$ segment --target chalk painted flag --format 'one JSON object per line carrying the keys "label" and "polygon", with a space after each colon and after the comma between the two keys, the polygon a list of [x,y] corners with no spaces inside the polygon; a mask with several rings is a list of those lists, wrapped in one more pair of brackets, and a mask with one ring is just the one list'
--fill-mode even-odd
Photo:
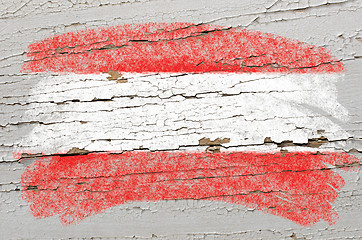
{"label": "chalk painted flag", "polygon": [[30,78],[41,77],[28,96],[37,105],[26,112],[40,122],[23,140],[23,154],[42,152],[42,156],[28,166],[22,177],[22,197],[30,202],[33,215],[41,218],[59,214],[62,223],[76,223],[87,217],[101,212],[110,207],[134,201],[152,201],[184,199],[223,201],[255,208],[261,211],[289,219],[302,225],[309,225],[324,220],[331,224],[337,220],[337,213],[331,207],[344,183],[343,178],[331,170],[337,166],[347,167],[359,160],[343,152],[335,152],[329,140],[348,138],[349,134],[336,123],[348,120],[348,112],[337,100],[336,82],[344,77],[344,65],[322,48],[271,34],[242,29],[203,24],[179,23],[148,23],[93,29],[56,35],[30,45],[27,54],[30,59],[23,66],[22,72],[28,74]]}

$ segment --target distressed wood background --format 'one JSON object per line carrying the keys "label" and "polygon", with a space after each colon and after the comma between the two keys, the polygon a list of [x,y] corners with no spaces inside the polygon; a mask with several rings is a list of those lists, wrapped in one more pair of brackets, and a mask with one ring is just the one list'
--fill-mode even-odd
{"label": "distressed wood background", "polygon": [[[52,119],[52,125],[37,117],[36,109],[42,109],[38,102],[52,101],[35,95],[35,90],[45,92],[49,91],[49,87],[37,84],[41,78],[49,76],[40,74],[30,76],[20,73],[21,67],[27,59],[26,53],[28,45],[55,34],[129,23],[162,22],[180,22],[209,23],[227,26],[239,27],[271,33],[326,48],[337,58],[342,60],[346,68],[345,78],[335,83],[338,101],[348,112],[348,121],[335,120],[342,129],[344,133],[331,131],[329,141],[323,143],[321,147],[345,151],[361,159],[362,121],[362,59],[362,24],[362,2],[358,0],[315,0],[289,1],[285,0],[239,1],[227,0],[223,1],[165,0],[118,1],[108,0],[19,0],[15,1],[1,0],[0,11],[0,145],[0,239],[125,239],[129,238],[136,239],[353,239],[362,238],[362,189],[360,171],[351,172],[334,169],[346,182],[333,206],[340,216],[335,225],[329,225],[323,221],[307,227],[301,226],[289,220],[235,204],[194,200],[179,200],[143,203],[131,203],[109,208],[105,212],[88,218],[76,225],[63,226],[57,216],[42,219],[34,218],[29,209],[30,204],[22,199],[20,189],[20,177],[24,170],[36,157],[19,163],[12,153],[24,149],[32,149],[35,153],[39,144],[45,146],[50,151],[67,150],[74,148],[93,147],[79,141],[71,133],[62,133],[62,114],[58,120]],[[60,143],[43,134],[48,128],[59,129],[55,137],[61,139]],[[95,106],[85,98],[84,112]],[[278,143],[268,143],[280,148],[280,142],[292,139],[282,139]],[[318,112],[318,115],[328,115],[328,112]]]}

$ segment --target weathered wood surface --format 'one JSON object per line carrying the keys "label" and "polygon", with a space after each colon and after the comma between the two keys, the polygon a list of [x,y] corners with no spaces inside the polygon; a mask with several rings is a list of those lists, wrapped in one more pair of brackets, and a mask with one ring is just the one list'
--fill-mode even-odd
{"label": "weathered wood surface", "polygon": [[[266,150],[283,148],[282,141],[293,141],[295,146],[286,146],[293,150],[314,150],[313,141],[323,141],[320,150],[343,150],[361,159],[362,119],[362,82],[362,68],[361,1],[257,1],[162,1],[58,1],[27,0],[23,1],[5,1],[1,3],[0,28],[1,33],[0,86],[0,239],[94,238],[107,239],[123,238],[202,239],[339,239],[362,237],[362,188],[359,170],[346,172],[339,169],[334,169],[346,182],[333,206],[339,217],[335,225],[330,225],[322,221],[306,228],[289,220],[235,204],[196,200],[177,200],[156,202],[130,203],[107,209],[104,213],[87,218],[77,225],[62,226],[57,216],[43,219],[35,218],[30,212],[28,203],[20,197],[20,177],[24,170],[35,158],[18,163],[12,152],[27,150],[33,153],[44,152],[49,153],[67,151],[74,147],[95,151],[108,151],[142,149],[161,150],[205,150],[206,146],[199,140],[203,138],[231,138],[223,146],[228,150]],[[247,107],[240,116],[233,116],[227,111],[217,119],[212,119],[212,110],[217,104],[234,105],[241,101],[248,102],[249,98],[245,92],[255,91],[252,84],[239,86],[220,84],[215,81],[214,88],[223,87],[222,93],[234,95],[223,102],[213,101],[213,96],[221,93],[206,85],[200,85],[195,89],[186,83],[196,78],[191,74],[182,77],[182,82],[171,76],[163,76],[163,82],[157,76],[149,83],[142,82],[136,77],[130,77],[127,84],[106,80],[107,74],[72,81],[74,85],[66,86],[68,80],[53,74],[20,74],[21,65],[27,60],[26,53],[28,45],[54,34],[128,23],[159,22],[176,22],[210,23],[228,26],[241,26],[247,29],[272,33],[327,48],[336,57],[343,60],[346,68],[345,76],[316,84],[324,87],[325,95],[303,95],[296,101],[309,107],[307,112],[300,113],[305,122],[299,122],[302,128],[286,128],[294,113],[281,113],[272,109],[264,115],[260,112],[251,114]],[[157,111],[157,106],[171,104],[182,100],[178,108],[194,112],[184,116],[208,119],[209,127],[196,122],[184,123],[161,111],[154,119],[144,115],[135,115],[131,108],[143,108],[150,113]],[[96,112],[100,110],[106,112],[111,110],[128,120],[121,123],[144,140],[140,143],[118,138],[124,128],[114,130],[114,126],[109,126],[102,135],[96,128],[105,123]],[[258,93],[265,99],[273,99],[274,93],[283,103],[289,99],[288,90],[313,93],[311,88],[302,88],[291,80],[289,85],[275,89],[265,84],[263,92]],[[254,126],[262,136],[240,142],[234,141],[249,132],[244,129],[238,131],[231,121],[219,122],[226,119],[239,120],[247,127],[249,122],[258,121],[264,124]],[[140,122],[149,121],[147,130],[152,126],[163,131],[163,137],[149,133]],[[266,131],[268,127],[278,125],[286,130],[283,136]],[[87,84],[75,102],[73,90],[77,88],[76,81]],[[120,106],[119,98],[131,96],[128,106]],[[181,89],[178,93],[166,92],[170,85]],[[225,128],[236,133],[232,136],[223,136]],[[197,99],[187,98],[187,94],[201,96]],[[318,104],[322,107],[315,109],[309,106]],[[319,121],[307,120],[307,115]],[[137,88],[129,88],[131,83],[136,84]],[[73,132],[80,127],[83,132]],[[264,141],[267,136],[272,141]],[[326,142],[321,136],[328,137]],[[157,141],[148,141],[156,137]]]}

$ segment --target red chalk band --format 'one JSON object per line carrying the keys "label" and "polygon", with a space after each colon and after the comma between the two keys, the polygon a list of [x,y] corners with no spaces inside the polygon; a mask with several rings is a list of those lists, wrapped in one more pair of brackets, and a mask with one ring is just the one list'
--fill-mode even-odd
{"label": "red chalk band", "polygon": [[357,158],[345,153],[317,153],[305,152],[283,153],[227,152],[217,153],[195,152],[140,152],[134,151],[121,154],[92,154],[77,156],[60,156],[44,157],[39,159],[27,167],[21,178],[21,183],[23,190],[22,196],[25,200],[32,202],[31,209],[34,215],[41,218],[59,214],[61,220],[64,224],[75,223],[91,215],[101,212],[110,207],[134,201],[151,201],[185,199],[191,199],[214,200],[240,204],[292,220],[302,225],[311,225],[323,219],[332,225],[338,217],[330,204],[334,202],[338,195],[337,191],[341,189],[345,183],[342,177],[328,168],[325,164],[340,165],[358,162]]}
{"label": "red chalk band", "polygon": [[233,72],[238,73],[256,72],[305,73],[339,72],[343,71],[343,64],[328,53],[326,49],[271,34],[237,28],[228,28],[212,25],[197,25],[189,23],[148,23],[144,24],[126,25],[114,27],[94,29],[72,33],[60,34],[32,44],[29,47],[27,56],[31,59],[23,67],[23,72],[53,72],[62,73],[69,72],[86,74],[106,72],[110,70],[121,72],[154,73],[156,72],[175,73],[185,72],[194,73],[214,72],[221,73]]}

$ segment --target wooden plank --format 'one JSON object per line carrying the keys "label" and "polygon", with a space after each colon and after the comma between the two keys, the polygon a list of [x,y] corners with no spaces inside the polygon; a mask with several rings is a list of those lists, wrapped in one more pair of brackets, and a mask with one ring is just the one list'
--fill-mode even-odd
{"label": "wooden plank", "polygon": [[[362,215],[362,191],[360,166],[356,163],[352,166],[326,165],[321,171],[341,177],[345,183],[340,190],[332,189],[338,196],[331,205],[338,216],[334,225],[321,221],[309,226],[304,226],[280,216],[269,214],[254,207],[221,201],[189,200],[182,199],[151,202],[130,202],[113,207],[85,219],[75,225],[62,225],[57,215],[46,218],[36,218],[27,199],[21,196],[21,175],[45,154],[65,153],[73,148],[72,154],[84,154],[81,149],[98,152],[131,150],[234,151],[341,151],[362,160],[361,57],[361,1],[260,1],[256,3],[245,1],[122,1],[56,1],[26,0],[16,2],[8,1],[1,6],[0,67],[0,230],[2,239],[93,238],[108,239],[147,238],[166,239],[330,239],[362,237],[360,219]],[[230,74],[224,76],[224,82],[210,76],[192,74],[157,74],[144,77],[133,74],[123,75],[127,82],[117,82],[118,77],[109,79],[109,74],[75,76],[51,73],[21,73],[21,66],[30,59],[26,56],[28,45],[53,35],[89,29],[145,22],[192,22],[198,24],[213,24],[271,33],[326,48],[335,57],[344,63],[346,72],[329,77],[306,75],[296,80],[288,75],[262,75],[252,81]],[[277,126],[284,130],[282,135],[269,129]],[[175,116],[182,111],[187,122]],[[24,155],[22,161],[18,162],[22,152],[39,155]],[[224,107],[222,113],[215,108]],[[235,108],[241,111],[234,115]],[[178,91],[166,91],[171,88]]]}

